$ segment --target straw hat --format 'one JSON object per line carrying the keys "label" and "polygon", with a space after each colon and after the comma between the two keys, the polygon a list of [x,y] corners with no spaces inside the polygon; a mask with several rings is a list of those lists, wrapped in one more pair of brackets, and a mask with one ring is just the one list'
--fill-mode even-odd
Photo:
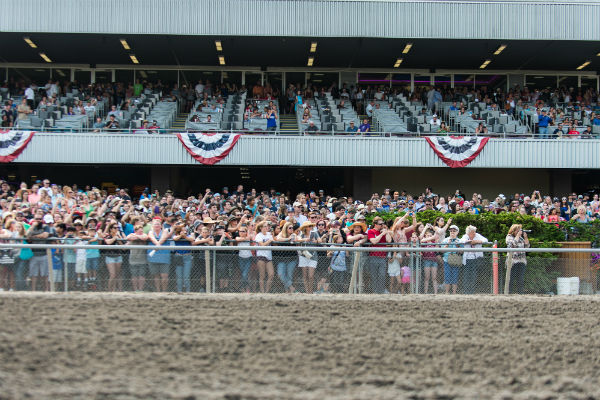
{"label": "straw hat", "polygon": [[355,226],[358,226],[362,228],[363,232],[365,232],[367,231],[367,227],[365,223],[359,222],[355,222],[347,228],[352,231]]}
{"label": "straw hat", "polygon": [[209,217],[205,217],[202,221],[203,224],[213,224],[217,222],[213,220],[211,220],[213,219]]}
{"label": "straw hat", "polygon": [[315,223],[309,221],[305,221],[300,227],[299,230],[301,231],[308,227],[314,227],[315,225]]}

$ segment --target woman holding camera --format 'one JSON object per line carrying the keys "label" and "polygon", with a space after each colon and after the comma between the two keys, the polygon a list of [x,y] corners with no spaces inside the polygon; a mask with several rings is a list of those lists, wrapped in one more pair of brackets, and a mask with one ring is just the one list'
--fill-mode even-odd
{"label": "woman holding camera", "polygon": [[[512,266],[510,274],[510,281],[509,292],[523,294],[523,287],[524,277],[527,261],[526,256],[526,252],[513,252],[511,262]],[[513,224],[510,228],[507,236],[506,237],[506,242],[507,248],[529,248],[530,246],[527,234],[522,228],[522,224]]]}

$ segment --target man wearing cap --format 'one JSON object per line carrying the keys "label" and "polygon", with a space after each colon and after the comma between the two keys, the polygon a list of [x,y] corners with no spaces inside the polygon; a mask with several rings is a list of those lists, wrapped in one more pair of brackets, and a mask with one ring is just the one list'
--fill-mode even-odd
{"label": "man wearing cap", "polygon": [[441,122],[438,118],[437,114],[433,114],[433,115],[429,122],[430,125],[439,126],[441,125]]}
{"label": "man wearing cap", "polygon": [[347,128],[346,132],[350,133],[354,133],[358,132],[358,127],[356,127],[354,121],[350,121],[349,126]]}
{"label": "man wearing cap", "polygon": [[[31,279],[31,290],[36,292],[38,279],[40,278],[46,291],[49,291],[48,270],[48,263],[45,249],[37,249],[32,249],[33,256],[30,260],[29,265],[29,275]],[[34,243],[38,244],[46,242],[40,239],[47,239],[51,234],[51,228],[44,224],[44,220],[50,222],[54,222],[52,216],[46,215],[42,221],[42,217],[38,216],[32,221],[31,226],[26,235],[29,243]]]}
{"label": "man wearing cap", "polygon": [[[373,291],[380,294],[385,292],[385,285],[387,266],[387,252],[383,251],[377,251],[373,252],[369,252],[369,258],[367,266],[367,270],[370,276],[372,285]],[[372,247],[384,247],[386,243],[392,243],[392,238],[390,232],[381,217],[375,217],[373,220],[373,228],[368,230],[367,235],[370,243]]]}
{"label": "man wearing cap", "polygon": [[548,116],[547,115],[546,110],[542,110],[540,115],[538,115],[538,131],[541,139],[547,139],[548,137],[548,127],[552,122],[552,118]]}

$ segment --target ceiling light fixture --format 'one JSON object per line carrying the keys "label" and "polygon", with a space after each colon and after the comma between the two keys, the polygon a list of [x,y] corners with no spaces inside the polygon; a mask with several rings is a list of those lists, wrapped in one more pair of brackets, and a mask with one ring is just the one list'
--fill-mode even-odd
{"label": "ceiling light fixture", "polygon": [[66,76],[64,72],[60,69],[53,70],[56,72],[56,73],[62,77],[65,77]]}
{"label": "ceiling light fixture", "polygon": [[589,61],[586,61],[575,69],[580,70],[588,66],[591,62],[591,61],[587,60]]}
{"label": "ceiling light fixture", "polygon": [[310,52],[313,53],[317,52],[316,51],[317,46],[317,42],[311,42]]}
{"label": "ceiling light fixture", "polygon": [[314,61],[314,57],[309,57],[308,59],[307,66],[313,66]]}
{"label": "ceiling light fixture", "polygon": [[407,43],[404,48],[402,52],[403,54],[407,54],[411,49],[413,45],[412,43]]}
{"label": "ceiling light fixture", "polygon": [[498,55],[508,46],[504,44],[500,46],[493,54],[496,55]]}
{"label": "ceiling light fixture", "polygon": [[216,49],[219,53],[220,52],[224,49],[222,47],[222,42],[220,40],[216,40],[215,43]]}
{"label": "ceiling light fixture", "polygon": [[225,65],[225,57],[223,56],[219,56],[219,64],[221,65]]}
{"label": "ceiling light fixture", "polygon": [[40,54],[39,52],[40,57],[44,59],[46,62],[51,63],[52,61],[45,53],[41,52]]}
{"label": "ceiling light fixture", "polygon": [[403,61],[403,59],[402,58],[398,58],[395,63],[394,66],[394,68],[398,68]]}
{"label": "ceiling light fixture", "polygon": [[37,46],[29,37],[25,37],[23,38],[26,43],[32,48],[37,48]]}
{"label": "ceiling light fixture", "polygon": [[130,50],[131,48],[126,40],[127,39],[120,39],[120,42],[124,49],[126,50]]}
{"label": "ceiling light fixture", "polygon": [[483,62],[483,64],[478,68],[483,69],[484,69],[492,62],[490,61],[492,60],[488,59]]}
{"label": "ceiling light fixture", "polygon": [[130,54],[129,56],[131,60],[134,64],[139,64],[139,62],[136,56],[134,55],[136,54]]}

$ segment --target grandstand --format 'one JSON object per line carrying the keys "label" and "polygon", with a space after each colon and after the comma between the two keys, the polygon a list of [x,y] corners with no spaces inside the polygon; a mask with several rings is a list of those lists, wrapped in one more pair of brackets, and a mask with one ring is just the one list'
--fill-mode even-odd
{"label": "grandstand", "polygon": [[[19,11],[10,3],[1,17],[1,103],[11,102],[14,122],[3,127],[39,132],[15,162],[3,167],[3,174],[26,179],[40,163],[49,163],[50,171],[77,177],[73,164],[96,176],[99,182],[122,180],[124,186],[138,183],[118,172],[118,165],[128,164],[146,179],[145,185],[187,191],[193,188],[185,177],[194,175],[194,168],[204,168],[182,148],[174,133],[224,132],[243,135],[229,155],[211,168],[210,181],[249,179],[249,183],[269,187],[272,176],[263,174],[258,168],[281,167],[276,183],[294,181],[295,176],[323,177],[321,168],[329,168],[332,175],[327,188],[360,195],[394,184],[416,188],[422,180],[437,186],[484,178],[489,191],[528,191],[519,179],[507,179],[504,169],[524,168],[548,193],[593,189],[598,173],[600,122],[598,63],[598,3],[583,1],[540,2],[408,1],[309,1],[300,13],[297,1],[273,1],[251,8],[252,1],[183,3],[172,0],[143,2],[147,23],[132,26],[126,16],[135,14],[138,2],[126,3],[117,17],[106,7],[97,8],[91,21],[88,7],[70,0],[49,11],[26,2]],[[424,138],[456,135],[493,138],[467,167],[450,171]],[[194,26],[199,12],[229,16],[220,26]],[[17,108],[23,98],[32,103],[32,112],[18,117]],[[267,109],[276,111],[274,126],[267,128]],[[425,21],[418,26],[392,23],[401,16],[406,21]],[[546,27],[572,25],[573,31],[561,32]],[[264,19],[290,22],[265,28]],[[99,164],[106,165],[105,176],[98,176],[93,168]],[[139,146],[128,134],[136,134],[148,146]],[[373,151],[386,156],[376,162],[370,155]],[[384,23],[349,24],[362,19]],[[339,19],[324,21],[324,15],[341,15]],[[147,151],[155,146],[161,149],[160,156]],[[539,124],[543,110],[551,119]],[[511,15],[511,24],[506,24],[501,15]],[[472,21],[484,21],[474,31]],[[392,183],[383,183],[382,171]],[[453,17],[451,25],[442,16]]]}

